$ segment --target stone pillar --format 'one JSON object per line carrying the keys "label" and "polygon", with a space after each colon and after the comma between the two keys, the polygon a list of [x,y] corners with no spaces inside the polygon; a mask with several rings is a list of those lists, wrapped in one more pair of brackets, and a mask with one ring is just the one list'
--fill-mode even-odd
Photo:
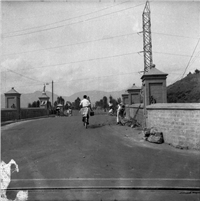
{"label": "stone pillar", "polygon": [[139,103],[141,102],[140,91],[141,89],[134,84],[133,83],[132,87],[131,87],[127,90],[129,98],[129,105],[130,105],[134,104]]}
{"label": "stone pillar", "polygon": [[141,77],[143,85],[144,101],[145,106],[152,104],[159,103],[167,103],[167,96],[166,79],[168,74],[162,72],[157,69],[158,68],[153,67]]}
{"label": "stone pillar", "polygon": [[40,103],[40,108],[48,109],[48,104],[50,97],[47,96],[45,90],[44,92],[43,90],[42,95],[43,96],[39,97]]}
{"label": "stone pillar", "polygon": [[123,104],[127,105],[128,103],[129,105],[129,98],[127,93],[123,94],[122,95],[122,100]]}
{"label": "stone pillar", "polygon": [[20,119],[20,98],[21,94],[17,92],[14,88],[13,86],[10,91],[9,89],[9,91],[5,93],[5,108],[7,108],[16,109],[18,113],[18,119]]}

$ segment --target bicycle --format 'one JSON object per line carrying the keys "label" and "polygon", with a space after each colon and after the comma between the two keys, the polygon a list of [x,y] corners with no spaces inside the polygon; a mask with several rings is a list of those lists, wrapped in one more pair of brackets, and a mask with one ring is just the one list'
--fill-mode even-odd
{"label": "bicycle", "polygon": [[87,129],[87,124],[88,126],[87,120],[87,116],[85,116],[84,118],[83,116],[83,121],[84,123],[83,124],[86,129]]}

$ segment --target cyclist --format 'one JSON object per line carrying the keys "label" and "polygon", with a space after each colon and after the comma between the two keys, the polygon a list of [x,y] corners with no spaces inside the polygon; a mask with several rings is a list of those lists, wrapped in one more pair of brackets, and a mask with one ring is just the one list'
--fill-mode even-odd
{"label": "cyclist", "polygon": [[83,97],[83,101],[82,99],[80,103],[82,115],[82,120],[84,123],[84,118],[86,115],[87,119],[87,123],[89,126],[89,109],[91,109],[91,104],[87,97],[87,95],[84,95]]}

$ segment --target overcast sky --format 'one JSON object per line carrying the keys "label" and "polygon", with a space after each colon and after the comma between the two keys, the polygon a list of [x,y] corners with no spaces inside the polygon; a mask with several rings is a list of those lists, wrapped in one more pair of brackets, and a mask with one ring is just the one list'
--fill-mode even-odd
{"label": "overcast sky", "polygon": [[[79,91],[92,90],[117,91],[129,88],[134,83],[141,88],[141,72],[144,68],[144,62],[143,53],[137,53],[143,50],[143,37],[141,33],[142,29],[142,14],[145,5],[145,1],[118,0],[112,1],[98,0],[94,1],[40,2],[19,2],[15,1],[9,2],[2,2],[1,8],[2,14],[2,42],[1,77],[1,93],[5,93],[13,87],[20,93],[31,93],[37,90],[42,91],[44,83],[50,83],[45,89],[51,92],[51,82],[54,81],[54,91],[57,95],[68,96]],[[185,76],[196,69],[200,69],[200,2],[194,1],[150,1],[150,5],[151,11],[153,62],[159,70],[169,74],[167,78],[167,86],[182,78],[185,70]]]}

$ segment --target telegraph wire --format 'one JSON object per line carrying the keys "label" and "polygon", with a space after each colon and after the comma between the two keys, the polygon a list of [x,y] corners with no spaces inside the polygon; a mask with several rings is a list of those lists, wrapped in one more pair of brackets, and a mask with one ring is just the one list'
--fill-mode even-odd
{"label": "telegraph wire", "polygon": [[[87,43],[96,42],[105,40],[109,40],[115,38],[121,37],[128,36],[135,34],[139,34],[138,35],[142,32],[134,32],[136,33],[132,32],[134,33],[123,34],[123,35],[112,36],[108,38],[101,38],[88,41],[81,42],[77,43],[68,44],[59,46],[57,46],[46,48],[39,49],[33,50],[22,52],[15,53],[3,54],[2,56],[14,55],[19,54],[24,54],[32,52],[45,51],[43,50],[55,49],[64,47],[71,46],[79,45]],[[191,37],[178,35],[168,34],[155,32],[151,32],[157,34],[170,36],[175,37],[188,38],[195,39],[199,39],[197,38]]]}
{"label": "telegraph wire", "polygon": [[87,41],[76,43],[69,44],[58,46],[51,47],[47,48],[32,50],[28,51],[15,53],[4,54],[1,56],[13,55],[20,54],[24,54],[32,52],[42,51],[45,50],[54,49],[70,46],[80,45],[82,44],[94,42],[100,41],[114,39],[112,38],[117,38],[127,36],[133,35],[138,33],[134,32],[136,33],[132,32],[134,33],[130,33],[121,35],[113,36],[106,38],[101,38],[93,40]]}
{"label": "telegraph wire", "polygon": [[153,53],[159,54],[163,54],[176,56],[189,57],[190,57],[190,55],[186,55],[178,54],[167,53],[161,52],[157,52],[153,51]]}
{"label": "telegraph wire", "polygon": [[[85,62],[92,61],[94,61],[103,59],[107,59],[117,57],[125,56],[130,55],[136,54],[139,52],[131,52],[129,53],[119,54],[110,56],[95,58],[94,58],[83,60],[70,62],[57,64],[48,65],[39,67],[27,68],[17,69],[20,70],[26,70],[35,69],[39,69],[51,67],[56,67],[66,65]],[[6,71],[1,71],[4,72]]]}
{"label": "telegraph wire", "polygon": [[43,82],[29,77],[22,74],[16,72],[10,69],[6,69],[9,71],[16,74],[22,76],[20,77],[25,77],[26,78],[34,81],[43,83]]}
{"label": "telegraph wire", "polygon": [[[93,77],[89,78],[90,77],[86,78],[74,79],[70,80],[58,81],[54,81],[54,83],[61,83],[66,82],[64,83],[69,82],[70,82],[82,80],[91,80],[102,79],[106,77],[118,76],[122,76],[134,74],[138,74],[138,72],[134,71],[136,72],[122,73],[115,74],[102,76]],[[29,85],[25,85],[27,86],[21,85],[16,85],[16,87],[20,87],[35,86],[40,86],[41,84],[34,84]],[[44,84],[43,82],[40,83]]]}
{"label": "telegraph wire", "polygon": [[163,33],[156,32],[152,32],[150,33],[161,35],[171,36],[176,37],[189,38],[193,39],[197,39],[200,37],[192,37],[186,36],[176,35]]}
{"label": "telegraph wire", "polygon": [[[38,67],[28,68],[17,69],[20,70],[26,70],[39,69],[53,67],[63,66],[66,65],[79,63],[91,61],[106,59],[118,57],[130,55],[136,54],[140,55],[141,51],[137,52],[132,52],[128,53],[120,54],[109,56],[96,58],[86,59],[87,60],[74,61],[65,63],[55,64]],[[172,53],[156,52],[153,51],[153,53],[160,54],[164,54],[168,55],[175,56],[190,57],[190,55],[173,54]],[[6,71],[1,71],[1,73],[4,72]]]}
{"label": "telegraph wire", "polygon": [[32,29],[35,29],[48,26],[59,23],[64,22],[66,21],[75,19],[89,15],[99,12],[100,12],[107,9],[123,4],[128,2],[131,0],[123,2],[122,2],[118,4],[110,6],[107,7],[99,10],[88,13],[74,17],[73,17],[66,19],[51,23],[48,24],[35,27],[28,28],[14,31],[12,32],[8,32],[4,34],[7,34],[19,32],[21,32]]}
{"label": "telegraph wire", "polygon": [[197,43],[190,58],[188,63],[186,67],[182,76],[183,79],[184,76],[186,71],[189,66],[191,60],[195,52],[200,40],[200,38],[199,38]]}
{"label": "telegraph wire", "polygon": [[51,30],[56,29],[67,26],[76,24],[81,23],[82,23],[96,19],[102,17],[114,14],[120,12],[130,9],[143,5],[144,3],[131,7],[129,7],[124,9],[109,13],[94,17],[86,19],[87,20],[83,20],[69,24],[57,26],[57,27],[48,28],[44,29],[31,32],[25,33],[14,35],[8,36],[4,36],[2,37],[3,39],[8,38],[10,38],[18,36],[29,35],[29,34],[41,32]]}

